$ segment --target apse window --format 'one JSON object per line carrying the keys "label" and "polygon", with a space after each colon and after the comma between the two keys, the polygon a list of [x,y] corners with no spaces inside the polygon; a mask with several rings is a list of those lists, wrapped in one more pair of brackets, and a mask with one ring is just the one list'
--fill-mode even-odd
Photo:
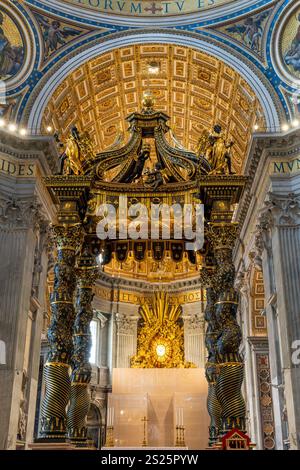
{"label": "apse window", "polygon": [[97,348],[98,328],[98,321],[94,320],[92,320],[90,324],[91,336],[91,348],[89,361],[93,364],[96,364]]}

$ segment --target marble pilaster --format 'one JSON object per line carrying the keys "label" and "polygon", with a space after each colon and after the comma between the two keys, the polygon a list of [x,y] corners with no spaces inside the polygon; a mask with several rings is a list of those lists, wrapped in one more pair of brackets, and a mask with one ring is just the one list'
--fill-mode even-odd
{"label": "marble pilaster", "polygon": [[190,362],[194,364],[198,367],[203,368],[205,363],[205,350],[204,343],[205,327],[205,323],[204,318],[196,314],[192,315],[186,315],[186,314],[182,316],[184,324],[184,343],[185,361]]}
{"label": "marble pilaster", "polygon": [[[4,341],[6,346],[6,364],[0,365],[0,392],[1,410],[0,449],[15,449],[18,430],[25,439],[27,430],[32,433],[31,427],[27,428],[28,403],[24,403],[29,400],[31,386],[33,386],[31,373],[24,372],[24,360],[26,348],[26,338],[28,330],[28,317],[31,306],[33,271],[37,238],[43,222],[40,205],[35,197],[9,197],[3,194],[0,199],[0,257],[1,261],[0,306],[0,339]],[[34,324],[35,332],[30,330],[30,334],[39,334],[39,324]],[[35,369],[34,364],[30,365],[34,379]],[[22,397],[23,403],[19,403]]]}
{"label": "marble pilaster", "polygon": [[137,326],[138,316],[131,316],[119,313],[116,316],[117,337],[116,352],[116,368],[130,368],[130,358],[136,354],[137,344]]}
{"label": "marble pilaster", "polygon": [[274,409],[276,429],[276,437],[279,441],[279,448],[283,448],[284,440],[284,429],[282,429],[282,415],[285,409],[288,420],[289,433],[288,444],[291,449],[300,449],[300,369],[298,364],[293,363],[292,357],[293,351],[293,343],[300,339],[300,317],[299,313],[300,297],[299,283],[300,275],[300,194],[279,194],[269,193],[263,209],[260,215],[256,243],[258,254],[261,258],[266,286],[267,312],[270,346],[270,362],[273,391],[273,401],[278,407]]}

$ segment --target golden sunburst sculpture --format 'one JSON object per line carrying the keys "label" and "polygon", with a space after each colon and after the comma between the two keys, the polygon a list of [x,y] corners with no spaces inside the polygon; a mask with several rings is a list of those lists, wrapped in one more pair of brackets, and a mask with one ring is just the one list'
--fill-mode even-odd
{"label": "golden sunburst sculpture", "polygon": [[183,326],[178,322],[182,311],[181,305],[174,305],[170,304],[169,294],[165,292],[156,292],[150,304],[145,304],[140,307],[139,312],[144,320],[144,324],[139,331],[138,337],[137,354],[131,358],[131,368],[187,368],[196,367],[194,364],[184,361],[184,335]]}

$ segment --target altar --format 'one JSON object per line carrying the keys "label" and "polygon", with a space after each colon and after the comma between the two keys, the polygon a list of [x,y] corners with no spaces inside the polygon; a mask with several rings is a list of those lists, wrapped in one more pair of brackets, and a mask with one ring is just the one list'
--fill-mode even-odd
{"label": "altar", "polygon": [[[113,371],[112,391],[108,399],[108,425],[112,427],[112,438],[109,443],[115,448],[139,448],[144,445],[154,448],[174,448],[177,442],[177,447],[200,450],[207,448],[207,438],[209,422],[209,416],[206,409],[207,391],[207,385],[204,369],[198,368],[158,369],[133,369],[120,368]],[[181,428],[179,439],[177,426]]]}

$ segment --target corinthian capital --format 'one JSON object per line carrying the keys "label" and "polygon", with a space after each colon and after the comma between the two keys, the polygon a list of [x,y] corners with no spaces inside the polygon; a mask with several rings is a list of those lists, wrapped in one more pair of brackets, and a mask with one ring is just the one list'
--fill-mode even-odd
{"label": "corinthian capital", "polygon": [[43,227],[48,224],[42,210],[42,205],[38,201],[36,197],[25,198],[7,197],[0,197],[0,225],[6,228],[10,228],[27,229],[31,228],[36,229]]}
{"label": "corinthian capital", "polygon": [[211,243],[214,250],[227,249],[232,250],[234,244],[237,237],[238,229],[238,224],[234,223],[213,223],[209,224],[206,230],[206,236]]}
{"label": "corinthian capital", "polygon": [[81,245],[83,237],[82,228],[81,224],[76,224],[72,225],[53,225],[51,228],[51,234],[50,243],[55,246],[59,249],[67,246],[74,249],[75,252]]}
{"label": "corinthian capital", "polygon": [[116,316],[116,321],[117,329],[118,333],[132,333],[137,324],[138,317],[134,316],[133,317],[124,314],[118,313]]}
{"label": "corinthian capital", "polygon": [[268,198],[265,202],[263,207],[260,211],[258,217],[258,222],[256,226],[255,239],[255,257],[254,261],[256,266],[261,267],[261,258],[264,250],[270,251],[271,247],[271,233],[274,227],[279,226],[294,226],[300,224],[300,196],[293,193],[286,195],[278,195],[270,192],[268,194]]}
{"label": "corinthian capital", "polygon": [[266,231],[270,229],[274,226],[291,225],[296,225],[300,223],[300,195],[296,195],[295,193],[290,193],[287,195],[279,195],[272,192],[268,193],[268,198],[265,202],[264,206],[260,212],[259,217],[259,225],[261,229]]}

